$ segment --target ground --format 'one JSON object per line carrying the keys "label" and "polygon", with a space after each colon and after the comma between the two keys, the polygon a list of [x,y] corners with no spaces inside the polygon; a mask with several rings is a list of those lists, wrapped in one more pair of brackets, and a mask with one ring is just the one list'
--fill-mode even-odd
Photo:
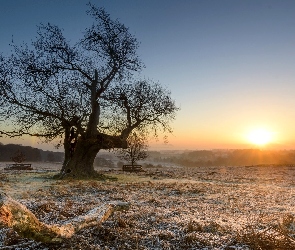
{"label": "ground", "polygon": [[145,168],[146,172],[136,173],[124,173],[117,169],[97,169],[108,178],[103,181],[83,181],[55,180],[51,177],[58,172],[59,165],[33,163],[34,171],[3,171],[5,163],[0,163],[0,189],[29,208],[40,220],[49,224],[62,224],[69,219],[82,214],[103,203],[111,203],[117,201],[131,202],[129,210],[116,212],[103,224],[84,229],[70,239],[66,239],[63,243],[58,243],[49,245],[21,238],[12,230],[8,228],[0,228],[0,249],[228,249],[295,249],[295,166],[271,166],[201,167],[193,168],[169,167]]}

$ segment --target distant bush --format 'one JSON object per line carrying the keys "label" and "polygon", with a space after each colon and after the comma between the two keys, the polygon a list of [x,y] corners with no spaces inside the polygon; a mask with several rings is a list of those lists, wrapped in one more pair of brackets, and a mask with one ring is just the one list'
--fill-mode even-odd
{"label": "distant bush", "polygon": [[52,162],[57,161],[55,159],[55,155],[51,152],[50,151],[47,155],[47,161]]}
{"label": "distant bush", "polygon": [[145,164],[141,164],[146,168],[161,168],[164,167],[160,164],[154,165],[150,163],[143,163]]}
{"label": "distant bush", "polygon": [[124,164],[124,162],[120,161],[119,162],[118,160],[117,165],[118,168],[122,168]]}
{"label": "distant bush", "polygon": [[97,157],[94,162],[95,166],[103,167],[114,168],[115,166],[112,160],[106,159],[101,157]]}

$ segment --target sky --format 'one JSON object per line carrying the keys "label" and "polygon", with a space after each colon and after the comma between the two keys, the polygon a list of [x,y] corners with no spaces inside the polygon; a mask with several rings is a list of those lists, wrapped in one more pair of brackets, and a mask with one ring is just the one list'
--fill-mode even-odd
{"label": "sky", "polygon": [[[93,0],[90,2],[99,7],[104,7],[113,19],[117,19],[128,27],[141,44],[138,53],[146,67],[141,73],[142,77],[157,81],[171,90],[172,97],[180,108],[175,121],[171,124],[175,131],[169,137],[169,142],[166,146],[160,141],[150,147],[157,149],[187,149],[191,150],[208,149],[250,148],[259,146],[249,140],[249,133],[259,129],[270,134],[271,139],[265,147],[276,149],[295,149],[295,24],[295,1],[291,0],[141,0]],[[65,36],[72,41],[77,41],[86,27],[90,26],[93,21],[86,13],[88,0],[0,0],[0,53],[9,54],[11,50],[9,43],[13,42],[19,44],[24,41],[28,43],[35,37],[38,24],[49,22],[63,28]],[[44,148],[52,148],[52,146],[36,144],[36,139],[24,139],[18,143]],[[2,138],[3,143],[17,142]]]}

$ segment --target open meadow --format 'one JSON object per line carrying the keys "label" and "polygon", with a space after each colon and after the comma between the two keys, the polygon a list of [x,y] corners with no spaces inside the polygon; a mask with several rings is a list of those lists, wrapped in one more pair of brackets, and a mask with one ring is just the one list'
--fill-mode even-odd
{"label": "open meadow", "polygon": [[130,202],[129,210],[115,212],[108,220],[100,225],[91,226],[83,229],[71,238],[58,243],[50,244],[41,243],[19,237],[12,229],[1,227],[0,232],[0,249],[295,249],[295,166],[271,166],[201,167],[192,168],[170,167],[157,167],[144,168],[145,172],[135,173],[124,173],[117,169],[96,169],[106,176],[101,180],[88,180],[84,181],[56,180],[52,178],[61,166],[57,164],[33,163],[33,171],[4,171],[5,163],[0,163],[0,190],[25,205],[42,221],[48,224],[57,224],[61,225],[71,218],[85,213],[93,208],[105,203],[112,203],[118,201]]}

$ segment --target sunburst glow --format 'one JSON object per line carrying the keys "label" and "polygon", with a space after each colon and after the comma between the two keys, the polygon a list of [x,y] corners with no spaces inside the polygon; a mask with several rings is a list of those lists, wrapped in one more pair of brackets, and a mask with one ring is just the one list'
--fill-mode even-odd
{"label": "sunburst glow", "polygon": [[272,137],[272,133],[269,131],[265,129],[255,129],[257,130],[252,130],[248,135],[248,140],[252,143],[256,145],[261,146],[265,145],[271,142],[273,138]]}

